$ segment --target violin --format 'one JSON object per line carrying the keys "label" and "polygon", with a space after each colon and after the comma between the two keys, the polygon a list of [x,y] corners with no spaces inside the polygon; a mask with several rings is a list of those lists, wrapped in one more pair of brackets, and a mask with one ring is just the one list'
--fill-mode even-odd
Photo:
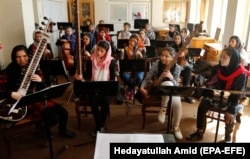
{"label": "violin", "polygon": [[177,62],[180,66],[184,66],[186,63],[186,58],[185,57],[188,53],[188,49],[185,49],[184,52],[184,56],[180,56],[177,60]]}
{"label": "violin", "polygon": [[72,54],[71,56],[71,52],[70,43],[69,41],[63,41],[62,48],[63,61],[64,61],[66,69],[69,70],[71,70],[74,66],[74,58]]}

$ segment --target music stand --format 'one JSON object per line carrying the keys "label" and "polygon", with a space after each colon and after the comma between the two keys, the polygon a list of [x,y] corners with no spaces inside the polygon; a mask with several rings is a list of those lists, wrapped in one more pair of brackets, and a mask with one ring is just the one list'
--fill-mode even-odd
{"label": "music stand", "polygon": [[134,22],[134,28],[136,29],[140,29],[145,28],[145,25],[149,23],[149,20],[147,19],[135,19]]}
{"label": "music stand", "polygon": [[98,28],[104,28],[108,29],[109,33],[111,31],[114,31],[114,24],[98,24]]}
{"label": "music stand", "polygon": [[59,30],[62,29],[66,29],[66,27],[69,27],[67,26],[72,27],[73,27],[73,24],[70,22],[57,22],[57,25]]}
{"label": "music stand", "polygon": [[130,40],[127,39],[118,39],[117,42],[117,49],[123,49],[127,44],[128,46],[128,41]]}
{"label": "music stand", "polygon": [[47,69],[46,69],[48,73],[48,74],[53,76],[53,80],[54,79],[56,75],[64,75],[68,83],[68,81],[70,81],[68,72],[66,68],[65,64],[63,60],[44,60],[46,61],[41,61],[41,68],[49,68]]}
{"label": "music stand", "polygon": [[155,42],[155,46],[158,47],[166,47],[170,46],[170,47],[174,45],[174,41],[166,40],[156,40]]}
{"label": "music stand", "polygon": [[169,96],[169,99],[166,114],[168,116],[167,127],[167,133],[169,133],[171,128],[172,121],[171,119],[171,115],[172,107],[171,109],[172,101],[172,96],[190,96],[190,94],[192,94],[195,88],[194,87],[182,86],[151,86],[150,90],[149,91],[149,95],[154,96]]}
{"label": "music stand", "polygon": [[154,46],[146,46],[146,57],[148,58],[152,58],[157,56],[156,49],[156,47]]}
{"label": "music stand", "polygon": [[77,80],[75,80],[74,83],[73,89],[75,94],[78,96],[113,96],[117,96],[118,90],[118,81],[95,81],[89,82]]}
{"label": "music stand", "polygon": [[[18,107],[22,107],[33,103],[44,101],[55,98],[59,97],[63,95],[66,89],[67,89],[71,82],[67,82],[62,84],[56,85],[51,86],[44,89],[36,92],[32,94],[29,94],[21,98],[18,102],[16,106],[18,109]],[[47,133],[47,138],[49,142],[50,155],[51,159],[55,159],[54,156],[52,145],[51,134],[50,128],[46,123]],[[68,146],[66,146],[65,145],[64,150],[68,148]],[[57,157],[59,155],[58,153]],[[59,151],[62,152],[64,151]]]}
{"label": "music stand", "polygon": [[[128,59],[122,59],[124,60],[119,60],[120,72],[120,76],[122,76],[123,72],[132,72],[132,76],[131,76],[133,80],[133,93],[135,96],[135,81],[136,75],[135,77],[136,72],[144,72],[145,59],[132,59],[134,60]],[[135,106],[135,98],[134,98],[132,103],[130,103],[126,101],[125,103],[128,104],[132,104],[132,106]]]}

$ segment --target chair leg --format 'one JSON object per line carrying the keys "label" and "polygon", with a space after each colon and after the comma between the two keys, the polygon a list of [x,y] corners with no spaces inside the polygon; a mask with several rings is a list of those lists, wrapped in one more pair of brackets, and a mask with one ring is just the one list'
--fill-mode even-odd
{"label": "chair leg", "polygon": [[145,127],[146,117],[146,110],[145,112],[146,107],[142,106],[142,119],[143,117],[142,125],[142,129],[146,128]]}
{"label": "chair leg", "polygon": [[81,123],[80,114],[79,107],[76,103],[75,107],[75,111],[77,118],[78,128],[80,131],[81,127]]}

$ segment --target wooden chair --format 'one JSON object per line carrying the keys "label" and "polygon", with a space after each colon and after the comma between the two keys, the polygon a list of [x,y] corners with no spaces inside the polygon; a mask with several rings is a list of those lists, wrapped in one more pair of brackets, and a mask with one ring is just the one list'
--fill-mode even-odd
{"label": "wooden chair", "polygon": [[[142,96],[142,107],[141,109],[143,121],[142,123],[142,127],[143,129],[145,128],[146,118],[146,113],[157,113],[158,115],[159,109],[161,106],[161,97],[159,96],[151,96],[148,98],[143,98]],[[145,77],[148,71],[151,67],[152,65],[155,61],[160,59],[160,57],[155,57],[151,58],[147,58],[145,59],[144,72],[144,77]]]}
{"label": "wooden chair", "polygon": [[83,114],[86,118],[88,114],[91,114],[90,105],[90,103],[88,99],[86,98],[88,97],[84,97],[80,99],[75,101],[74,104],[75,102],[75,111],[77,118],[78,129],[80,130],[81,128],[81,117]]}
{"label": "wooden chair", "polygon": [[[224,116],[226,112],[226,110],[221,110],[217,107],[213,107],[211,108],[210,108],[208,112],[206,114],[206,119],[210,119],[210,122],[214,122],[212,121],[214,120],[218,121],[219,119],[219,122],[225,122]],[[236,121],[232,136],[232,142],[236,142],[237,140],[237,133],[239,129],[241,122],[241,117],[243,113],[244,112],[239,112],[236,116]],[[248,99],[247,97],[243,97],[243,99],[247,99],[243,102],[241,103],[245,106],[247,106],[249,103]],[[207,120],[205,121],[205,125],[203,131],[204,132],[205,132],[207,124]],[[250,64],[248,64],[248,65],[244,67],[248,70],[250,70]],[[247,79],[245,85],[245,90],[247,90],[248,78]]]}

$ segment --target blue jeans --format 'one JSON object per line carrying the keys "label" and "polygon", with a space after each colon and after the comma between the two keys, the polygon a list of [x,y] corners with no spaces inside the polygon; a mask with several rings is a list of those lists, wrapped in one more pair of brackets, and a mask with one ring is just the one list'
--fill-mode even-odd
{"label": "blue jeans", "polygon": [[139,86],[139,85],[143,79],[144,73],[145,72],[135,72],[135,76],[134,77],[133,73],[129,72],[123,72],[123,79],[126,86],[127,84],[129,91],[131,91],[135,88],[133,87]]}

